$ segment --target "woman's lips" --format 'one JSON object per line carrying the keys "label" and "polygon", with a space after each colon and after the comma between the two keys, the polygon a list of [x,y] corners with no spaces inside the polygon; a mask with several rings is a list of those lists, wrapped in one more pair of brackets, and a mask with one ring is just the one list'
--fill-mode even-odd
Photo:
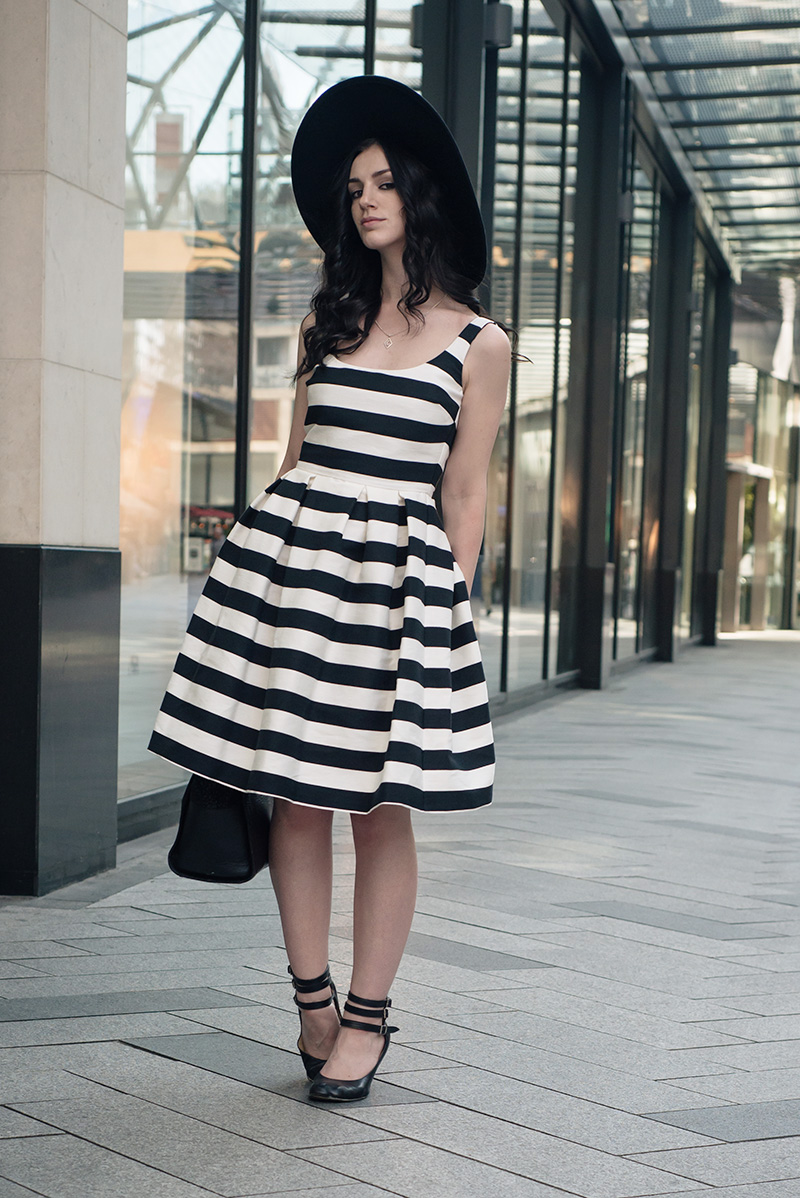
{"label": "woman's lips", "polygon": [[380,223],[384,218],[365,218],[361,223],[363,228],[375,224]]}

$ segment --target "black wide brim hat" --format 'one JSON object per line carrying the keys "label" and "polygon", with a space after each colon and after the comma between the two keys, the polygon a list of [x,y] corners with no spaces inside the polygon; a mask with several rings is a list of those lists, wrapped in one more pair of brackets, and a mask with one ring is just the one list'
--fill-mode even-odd
{"label": "black wide brim hat", "polygon": [[486,274],[487,258],[486,236],[479,206],[466,166],[453,136],[438,112],[419,94],[395,80],[379,76],[359,76],[336,83],[320,95],[306,113],[298,129],[292,151],[291,171],[294,193],[301,216],[315,241],[327,252],[336,236],[336,207],[333,186],[348,155],[365,139],[385,140],[411,153],[429,170],[442,190],[447,218],[454,231],[457,260],[453,265],[476,287]]}

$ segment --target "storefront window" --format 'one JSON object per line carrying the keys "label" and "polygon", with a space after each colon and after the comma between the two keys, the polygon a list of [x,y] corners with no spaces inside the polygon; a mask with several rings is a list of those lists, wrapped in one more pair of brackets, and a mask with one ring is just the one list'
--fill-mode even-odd
{"label": "storefront window", "polygon": [[[556,672],[555,649],[558,633],[558,596],[552,589],[553,563],[558,564],[560,548],[559,496],[563,463],[563,407],[566,397],[569,350],[569,310],[572,261],[572,198],[575,183],[578,72],[565,69],[565,43],[541,4],[516,5],[518,23],[514,46],[501,54],[495,201],[495,232],[492,259],[492,313],[518,328],[522,360],[513,364],[509,403],[493,459],[481,584],[484,612],[480,626],[487,665],[501,655],[506,637],[506,666],[499,683],[510,691],[532,684]],[[507,527],[508,469],[512,469],[510,531]],[[548,654],[548,615],[552,653]],[[528,55],[524,72],[519,60]],[[504,599],[508,609],[504,627]]]}
{"label": "storefront window", "polygon": [[[145,752],[153,720],[187,623],[215,555],[234,519],[234,493],[243,118],[243,5],[195,6],[187,0],[130,0],[129,25],[121,517],[122,598],[119,794],[123,797],[180,782],[182,773]],[[364,5],[336,13],[309,4],[302,14],[263,5],[257,117],[255,239],[249,494],[271,482],[288,436],[297,330],[314,286],[318,251],[303,228],[294,205],[288,166],[294,131],[308,105],[322,89],[365,68]]]}
{"label": "storefront window", "polygon": [[620,659],[638,651],[645,432],[649,380],[650,330],[650,311],[659,208],[656,188],[640,161],[635,160],[632,175],[633,217],[628,228],[623,265],[623,315],[620,360],[620,401],[618,417],[618,472],[616,510],[616,591],[615,656]]}

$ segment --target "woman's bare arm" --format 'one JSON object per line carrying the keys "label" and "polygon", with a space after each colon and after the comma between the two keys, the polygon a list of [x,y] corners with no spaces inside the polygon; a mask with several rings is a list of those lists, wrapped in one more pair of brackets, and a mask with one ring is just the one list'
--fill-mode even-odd
{"label": "woman's bare arm", "polygon": [[[277,473],[277,477],[281,477],[297,465],[304,434],[304,429],[308,403],[307,390],[307,384],[310,377],[309,373],[301,376],[296,385],[293,413],[289,439],[286,453]],[[309,314],[302,322],[298,339],[297,363],[298,367],[304,354],[303,333],[313,320],[313,314]]]}
{"label": "woman's bare arm", "polygon": [[441,492],[444,526],[455,558],[464,575],[470,590],[480,550],[484,526],[488,467],[506,399],[510,368],[510,344],[507,336],[498,325],[485,325],[470,347],[465,363],[462,407],[455,441],[445,469]]}

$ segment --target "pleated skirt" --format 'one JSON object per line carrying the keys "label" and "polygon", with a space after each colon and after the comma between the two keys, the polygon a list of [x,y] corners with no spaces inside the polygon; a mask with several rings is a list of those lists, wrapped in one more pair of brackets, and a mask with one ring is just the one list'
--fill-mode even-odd
{"label": "pleated skirt", "polygon": [[454,558],[429,489],[395,489],[380,481],[296,467],[265,491],[234,526],[210,573],[179,654],[150,742],[151,751],[181,767],[243,791],[261,793],[314,807],[362,813],[389,802],[422,811],[460,811],[490,803],[495,759],[486,686],[465,580]]}

